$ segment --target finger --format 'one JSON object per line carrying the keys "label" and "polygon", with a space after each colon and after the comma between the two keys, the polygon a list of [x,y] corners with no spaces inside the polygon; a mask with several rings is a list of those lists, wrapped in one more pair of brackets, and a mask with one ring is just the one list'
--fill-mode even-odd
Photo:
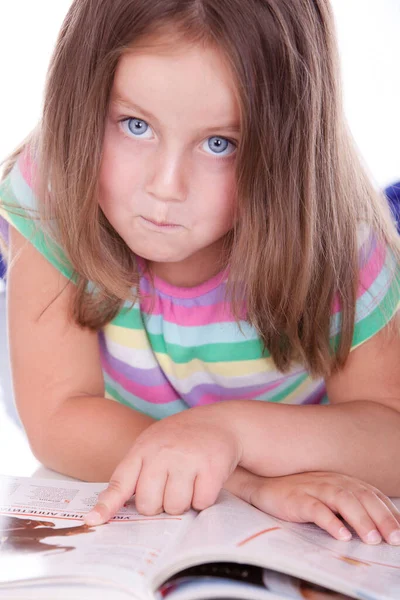
{"label": "finger", "polygon": [[354,493],[344,488],[337,491],[331,501],[330,508],[336,510],[356,532],[363,541],[368,544],[379,544],[382,540],[374,522],[371,518],[365,507],[355,495]]}
{"label": "finger", "polygon": [[139,513],[148,516],[155,515],[163,512],[163,504],[164,492],[168,474],[167,469],[158,465],[156,460],[149,463],[144,462],[139,476],[137,481],[135,499],[135,504]]}
{"label": "finger", "polygon": [[132,458],[128,455],[118,466],[114,472],[111,478],[107,488],[100,493],[96,504],[92,510],[85,516],[84,522],[89,525],[99,525],[106,522],[115,515],[127,500],[131,497],[135,490],[137,480],[141,471],[142,463],[141,458]]}
{"label": "finger", "polygon": [[380,500],[384,503],[394,516],[400,527],[400,511],[392,501],[378,489],[377,488],[373,488],[373,490]]}
{"label": "finger", "polygon": [[182,514],[191,508],[194,493],[195,475],[185,474],[186,473],[169,472],[164,494],[163,504],[165,512],[166,512],[172,515]]}
{"label": "finger", "polygon": [[400,545],[400,530],[399,523],[387,504],[380,499],[372,490],[366,488],[356,492],[355,492],[358,499],[365,508],[372,520],[375,524],[377,529],[385,540],[390,544],[396,545]]}
{"label": "finger", "polygon": [[215,502],[223,485],[223,481],[208,473],[207,474],[201,473],[196,476],[194,484],[194,489],[192,503],[193,508],[200,511],[213,505]]}
{"label": "finger", "polygon": [[307,496],[298,498],[298,507],[296,513],[296,517],[299,522],[310,522],[314,523],[327,532],[336,539],[342,541],[349,541],[352,536],[349,530],[344,526],[342,522],[332,511],[328,506],[318,499],[312,496]]}

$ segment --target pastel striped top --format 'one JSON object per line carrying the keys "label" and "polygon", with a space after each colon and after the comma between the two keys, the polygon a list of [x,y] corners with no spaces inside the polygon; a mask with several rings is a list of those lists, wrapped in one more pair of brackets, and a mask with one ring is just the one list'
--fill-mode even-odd
{"label": "pastel striped top", "polygon": [[[157,419],[179,412],[188,408],[231,399],[246,399],[293,404],[316,404],[328,402],[323,379],[313,379],[301,364],[293,364],[289,373],[283,374],[277,370],[267,350],[263,350],[257,331],[244,320],[238,326],[233,317],[229,303],[225,302],[226,272],[194,288],[175,287],[155,277],[154,302],[149,298],[152,288],[143,270],[140,282],[141,298],[133,307],[127,302],[113,320],[98,333],[106,396]],[[392,254],[385,248],[376,244],[368,233],[360,228],[360,283],[357,302],[355,327],[352,348],[356,348],[383,328],[399,308],[399,267],[395,265]],[[7,239],[9,223],[15,227],[58,269],[68,278],[73,270],[61,263],[55,247],[32,222],[29,217],[8,210],[0,203],[0,228]],[[37,207],[37,200],[31,187],[33,165],[24,153],[0,186],[0,202],[17,204],[27,210]],[[340,321],[339,307],[335,305],[332,310],[331,325],[332,339],[338,334]]]}

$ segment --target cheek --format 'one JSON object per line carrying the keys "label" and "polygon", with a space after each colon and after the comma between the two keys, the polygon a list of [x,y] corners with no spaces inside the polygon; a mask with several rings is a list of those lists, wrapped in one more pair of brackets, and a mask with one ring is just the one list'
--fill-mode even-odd
{"label": "cheek", "polygon": [[229,164],[219,168],[219,172],[210,170],[202,173],[202,185],[197,189],[202,189],[200,206],[202,206],[202,212],[210,220],[211,215],[214,223],[220,227],[229,228],[233,227],[233,220],[236,192],[236,182],[235,173],[232,165]]}
{"label": "cheek", "polygon": [[213,161],[209,160],[204,164],[200,162],[193,170],[191,175],[190,188],[193,194],[194,203],[192,205],[198,214],[215,222],[226,221],[229,217],[233,216],[237,189],[236,180],[235,166],[233,161],[220,161],[224,164],[219,164],[218,160]]}
{"label": "cheek", "polygon": [[225,210],[232,214],[233,214],[236,200],[237,186],[235,172],[232,172],[225,182],[223,191],[224,205]]}
{"label": "cheek", "polygon": [[123,207],[126,203],[130,203],[135,194],[135,190],[140,187],[141,183],[138,176],[141,172],[140,160],[124,151],[123,145],[113,143],[112,139],[106,139],[103,146],[103,150],[102,159],[99,176],[99,203],[104,212],[112,210],[113,212]]}

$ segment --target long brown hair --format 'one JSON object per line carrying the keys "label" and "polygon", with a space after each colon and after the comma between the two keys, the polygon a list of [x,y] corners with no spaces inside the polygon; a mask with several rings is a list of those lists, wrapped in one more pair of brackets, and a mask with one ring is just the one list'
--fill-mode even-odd
{"label": "long brown hair", "polygon": [[[245,300],[248,321],[255,326],[279,369],[287,370],[293,360],[300,360],[312,374],[325,376],[343,364],[350,350],[354,325],[358,266],[357,229],[361,221],[372,227],[378,238],[389,245],[399,260],[399,241],[382,196],[375,189],[353,143],[343,113],[339,64],[333,15],[328,0],[86,0],[75,0],[64,21],[48,71],[42,119],[31,140],[37,151],[40,209],[44,223],[55,221],[58,229],[52,232],[76,271],[77,287],[73,310],[77,323],[98,330],[115,316],[124,300],[131,297],[139,278],[135,257],[105,217],[96,201],[106,115],[118,60],[138,42],[159,31],[177,33],[188,41],[213,44],[224,52],[236,81],[242,120],[242,131],[237,160],[237,216],[229,250],[229,291],[237,319]],[[342,312],[340,343],[333,353],[329,341],[330,314],[335,293],[339,300]],[[97,294],[88,293],[88,280],[97,283]],[[6,174],[17,156],[14,152],[6,167]]]}

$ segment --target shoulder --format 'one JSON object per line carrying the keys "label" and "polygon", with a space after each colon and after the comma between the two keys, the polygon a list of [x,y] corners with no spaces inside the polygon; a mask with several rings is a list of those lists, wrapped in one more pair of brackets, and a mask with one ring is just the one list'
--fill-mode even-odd
{"label": "shoulder", "polygon": [[[386,326],[392,319],[399,309],[400,305],[400,266],[399,261],[390,245],[379,236],[367,224],[360,224],[358,231],[358,260],[356,276],[356,299],[352,350],[371,338]],[[337,298],[335,298],[331,318],[331,337],[336,337],[340,331],[341,321],[340,305]]]}
{"label": "shoulder", "polygon": [[363,225],[359,232],[359,254],[357,292],[355,323],[355,336],[352,347],[356,346],[372,336],[386,326],[400,308],[400,265],[398,259],[390,245],[369,228]]}
{"label": "shoulder", "polygon": [[35,192],[36,186],[35,158],[30,148],[26,147],[20,154],[10,171],[0,184],[0,233],[6,246],[8,246],[9,236],[9,226],[13,227],[68,279],[73,278],[73,270],[63,251],[52,236],[50,227],[56,228],[56,223],[49,223],[49,227],[45,227],[40,215],[39,198]]}

